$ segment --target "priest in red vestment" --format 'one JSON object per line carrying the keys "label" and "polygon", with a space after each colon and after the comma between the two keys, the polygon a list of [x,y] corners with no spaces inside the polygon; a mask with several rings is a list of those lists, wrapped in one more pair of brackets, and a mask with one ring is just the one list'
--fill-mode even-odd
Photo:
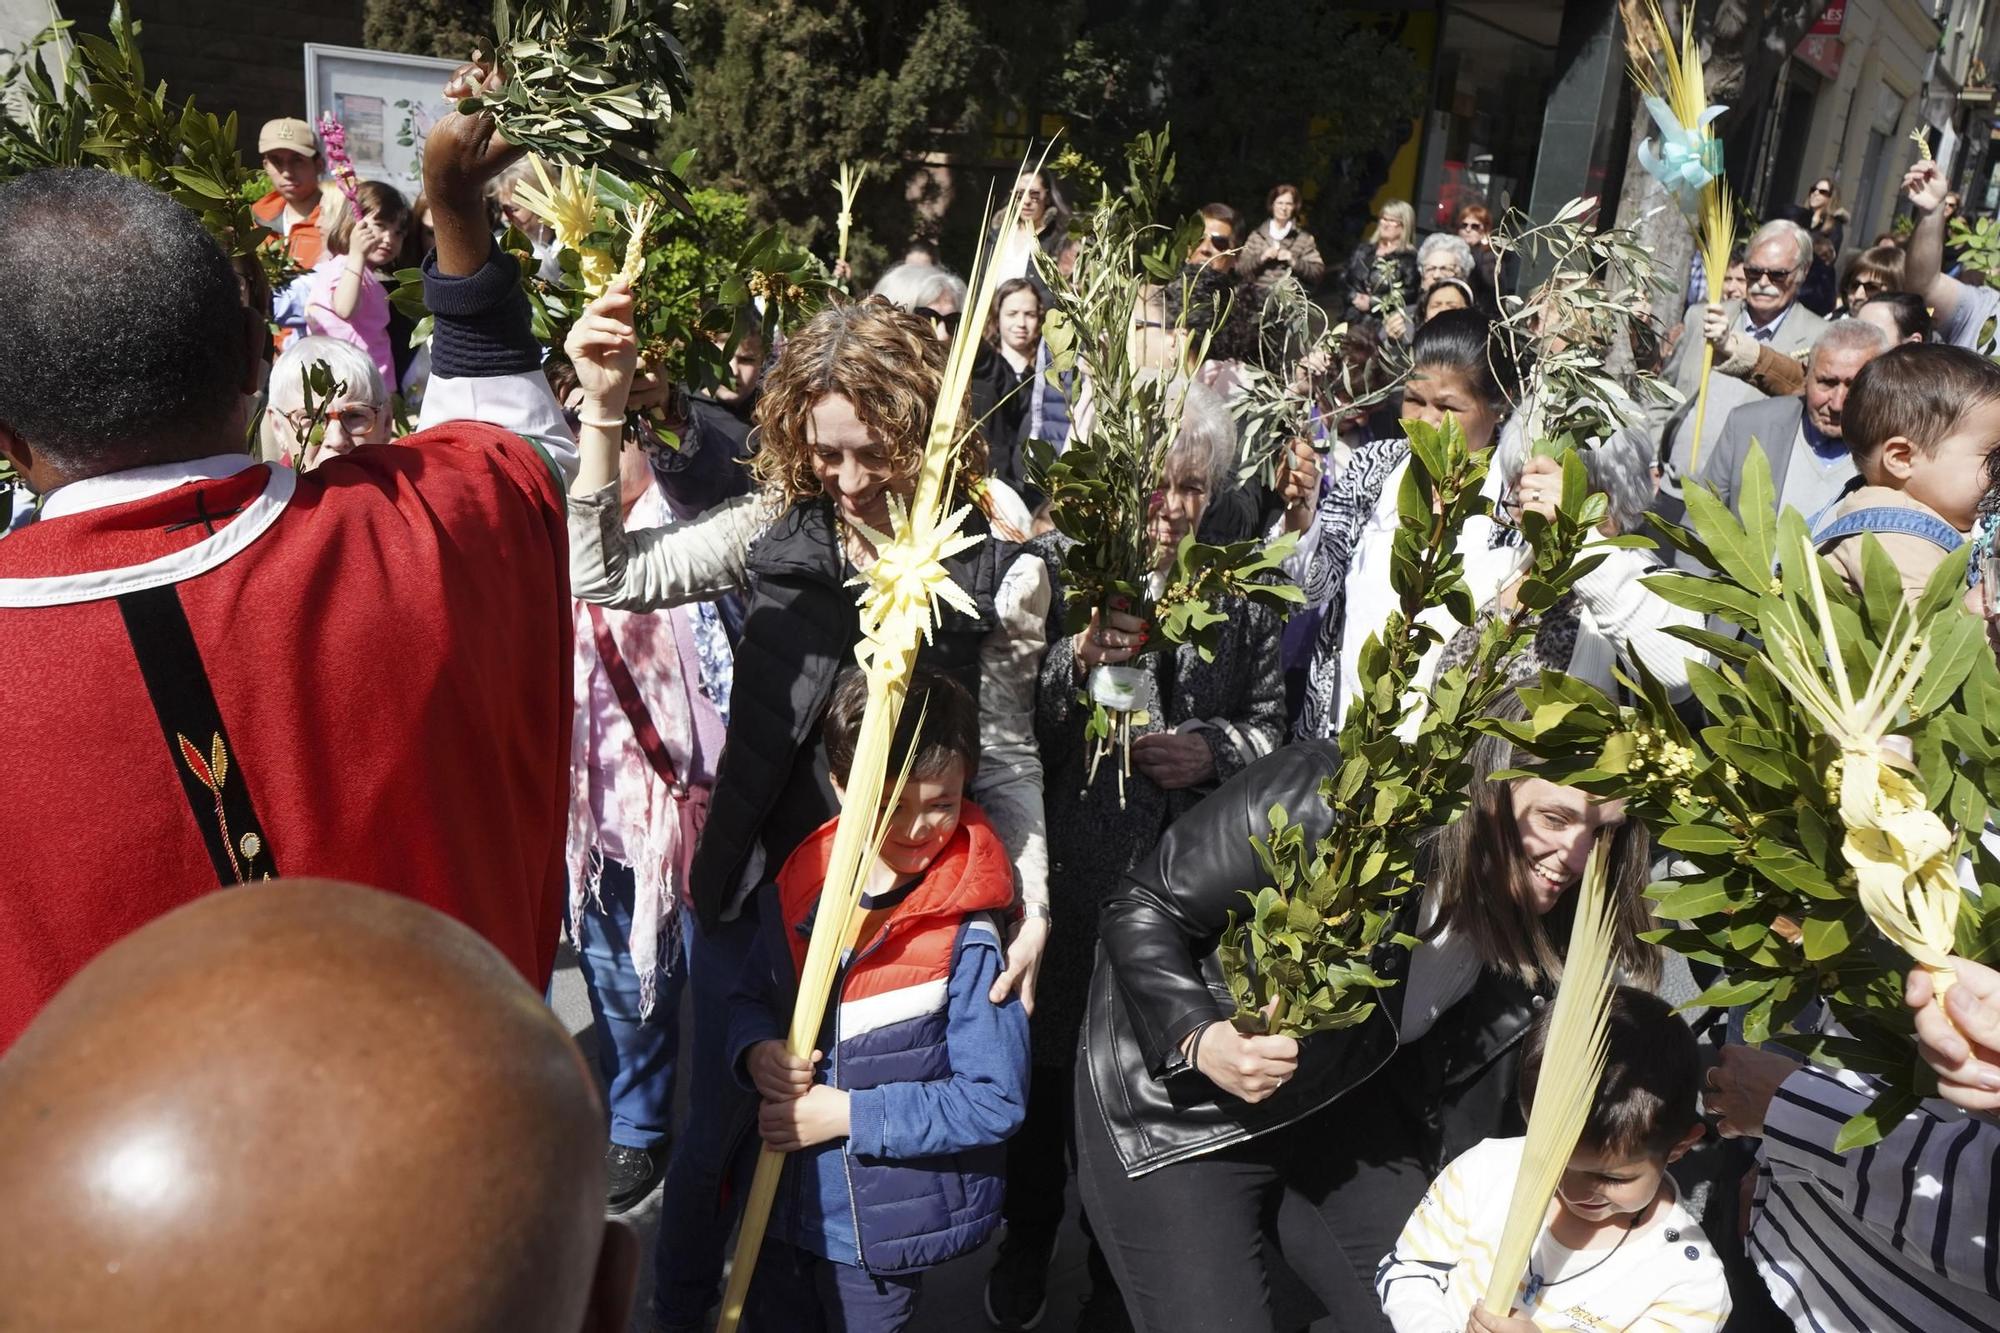
{"label": "priest in red vestment", "polygon": [[[0,1050],[68,978],[117,937],[203,893],[281,875],[349,880],[412,896],[474,927],[539,988],[549,981],[562,910],[571,688],[564,478],[574,459],[567,429],[543,379],[516,268],[486,231],[481,188],[515,154],[485,117],[452,116],[431,133],[424,166],[438,244],[426,267],[435,368],[418,435],[336,458],[307,475],[256,462],[244,451],[264,313],[245,311],[230,264],[193,215],[149,187],[103,171],[63,170],[26,175],[0,190],[0,450],[44,501],[38,520],[0,542],[0,819]],[[477,421],[515,422],[519,435]]]}

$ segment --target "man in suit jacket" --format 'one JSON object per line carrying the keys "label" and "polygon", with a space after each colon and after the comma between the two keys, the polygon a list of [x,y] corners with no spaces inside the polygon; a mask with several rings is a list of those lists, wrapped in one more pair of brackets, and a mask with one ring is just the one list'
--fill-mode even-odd
{"label": "man in suit jacket", "polygon": [[[1827,329],[1827,321],[1797,303],[1799,289],[1813,257],[1810,235],[1795,223],[1774,220],[1755,232],[1745,252],[1746,296],[1742,302],[1723,302],[1727,343],[1736,334],[1746,335],[1753,344],[1768,344],[1778,352],[1803,357]],[[1668,483],[1689,474],[1716,445],[1725,421],[1736,408],[1766,399],[1764,393],[1746,379],[1755,366],[1754,354],[1739,366],[1739,358],[1718,358],[1710,375],[1708,400],[1698,458],[1692,441],[1694,408],[1698,395],[1707,305],[1689,306],[1683,335],[1661,373],[1683,395],[1683,401],[1660,414],[1661,455],[1668,464]]]}
{"label": "man in suit jacket", "polygon": [[1842,416],[1848,389],[1864,365],[1889,347],[1889,338],[1879,327],[1855,319],[1832,324],[1810,352],[1803,396],[1772,398],[1739,407],[1730,413],[1714,448],[1703,452],[1697,479],[1724,501],[1739,519],[1744,464],[1753,445],[1762,448],[1769,461],[1778,509],[1797,508],[1809,521],[1838,495],[1856,473],[1843,440]]}

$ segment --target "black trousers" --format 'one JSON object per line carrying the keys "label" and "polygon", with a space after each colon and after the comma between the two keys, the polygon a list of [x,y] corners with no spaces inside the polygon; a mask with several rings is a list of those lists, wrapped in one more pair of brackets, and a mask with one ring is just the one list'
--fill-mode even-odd
{"label": "black trousers", "polygon": [[1074,1153],[1072,1104],[1073,1068],[1036,1065],[1032,1069],[1026,1113],[1022,1126],[1008,1142],[1006,1162],[1007,1189],[1002,1213],[1011,1233],[1045,1233],[1051,1241],[1061,1225],[1065,1209],[1065,1194]]}
{"label": "black trousers", "polygon": [[1285,1260],[1325,1306],[1336,1328],[1355,1333],[1385,1333],[1390,1328],[1374,1295],[1372,1276],[1430,1183],[1416,1128],[1392,1096],[1366,1086],[1278,1131],[1131,1178],[1125,1174],[1088,1086],[1078,1083],[1077,1149],[1082,1196],[1136,1327],[1143,1333],[1270,1333],[1274,1326],[1263,1244],[1272,1236]]}

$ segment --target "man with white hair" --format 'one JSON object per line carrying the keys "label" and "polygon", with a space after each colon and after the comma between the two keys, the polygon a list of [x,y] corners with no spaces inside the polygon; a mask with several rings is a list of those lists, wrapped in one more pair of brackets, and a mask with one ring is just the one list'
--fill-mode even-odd
{"label": "man with white hair", "polygon": [[1857,319],[1843,319],[1828,326],[1809,356],[1803,395],[1773,398],[1740,407],[1730,413],[1714,448],[1703,452],[1698,474],[1699,482],[1717,494],[1739,518],[1744,463],[1754,443],[1769,457],[1777,508],[1795,508],[1808,520],[1835,500],[1857,473],[1843,439],[1842,416],[1849,387],[1862,368],[1892,344],[1880,327]]}
{"label": "man with white hair", "polygon": [[[1826,321],[1796,302],[1813,257],[1811,236],[1796,223],[1780,220],[1765,224],[1751,238],[1745,253],[1746,296],[1741,301],[1720,302],[1719,337],[1706,337],[1711,307],[1700,302],[1687,308],[1684,335],[1661,373],[1684,397],[1662,420],[1661,452],[1669,463],[1669,481],[1689,474],[1715,447],[1727,418],[1738,407],[1763,400],[1766,395],[1745,378],[1755,366],[1756,348],[1766,344],[1781,354],[1803,357],[1827,329]],[[1747,338],[1748,359],[1719,354],[1709,379],[1708,403],[1698,452],[1693,439],[1694,406],[1699,392],[1703,341],[1721,342],[1727,348],[1739,332]]]}

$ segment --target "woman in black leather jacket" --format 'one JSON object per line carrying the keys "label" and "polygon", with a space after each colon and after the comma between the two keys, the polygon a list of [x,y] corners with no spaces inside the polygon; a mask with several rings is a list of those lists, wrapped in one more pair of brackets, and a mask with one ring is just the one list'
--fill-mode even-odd
{"label": "woman in black leather jacket", "polygon": [[[1078,1152],[1083,1201],[1138,1327],[1147,1332],[1270,1329],[1262,1240],[1285,1204],[1281,1235],[1289,1261],[1345,1329],[1386,1329],[1372,1292],[1372,1273],[1436,1171],[1462,1148],[1520,1126],[1513,1106],[1515,1047],[1559,972],[1577,884],[1597,830],[1610,831],[1624,979],[1645,985],[1657,976],[1658,959],[1644,943],[1648,842],[1644,828],[1624,822],[1622,807],[1533,777],[1474,781],[1470,811],[1438,834],[1428,850],[1428,889],[1409,895],[1395,925],[1425,941],[1415,950],[1384,944],[1369,961],[1395,983],[1363,1024],[1303,1039],[1238,1034],[1215,950],[1221,932],[1262,879],[1250,837],[1268,832],[1270,806],[1281,802],[1314,839],[1332,822],[1317,789],[1340,765],[1332,742],[1303,741],[1254,763],[1169,829],[1156,850],[1106,898],[1078,1069]],[[1475,772],[1493,774],[1520,764],[1507,742],[1485,737],[1474,747]]]}

